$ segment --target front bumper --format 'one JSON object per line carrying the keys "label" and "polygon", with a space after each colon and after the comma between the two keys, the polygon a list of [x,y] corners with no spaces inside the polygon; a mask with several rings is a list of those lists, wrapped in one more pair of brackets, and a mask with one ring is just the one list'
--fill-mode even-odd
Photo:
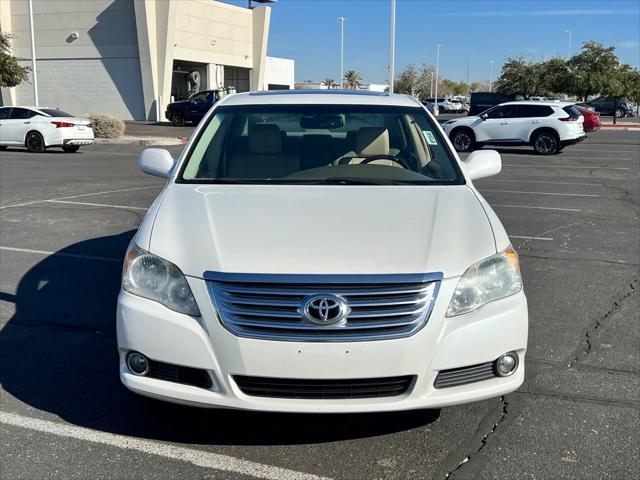
{"label": "front bumper", "polygon": [[[117,329],[121,381],[129,389],[140,394],[172,402],[203,407],[215,407],[267,411],[331,413],[403,410],[441,407],[486,399],[514,391],[524,381],[524,359],[526,351],[528,320],[526,300],[523,292],[486,305],[477,311],[453,318],[445,318],[444,314],[458,279],[443,279],[433,311],[426,326],[410,337],[393,340],[325,343],[260,340],[236,337],[223,327],[216,317],[204,280],[189,278],[189,282],[203,316],[197,319],[174,312],[155,302],[121,292],[118,300]],[[256,397],[243,393],[233,379],[234,375],[299,379],[359,379],[412,375],[415,380],[406,392],[398,396],[379,398],[309,399]],[[152,378],[133,375],[126,366],[126,353],[135,350],[156,361],[206,370],[210,374],[213,385],[208,389]],[[510,377],[497,377],[459,386],[436,389],[433,384],[439,371],[492,361],[508,351],[516,351],[521,359],[518,369]]]}

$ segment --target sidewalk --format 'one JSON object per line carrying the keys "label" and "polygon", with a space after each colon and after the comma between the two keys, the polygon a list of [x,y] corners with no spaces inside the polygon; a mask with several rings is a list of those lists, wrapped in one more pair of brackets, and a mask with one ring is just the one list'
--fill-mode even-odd
{"label": "sidewalk", "polygon": [[144,146],[153,145],[158,145],[165,146],[185,144],[196,126],[173,127],[170,123],[134,122],[125,122],[125,135],[117,139],[103,139],[99,138],[95,139],[95,143],[100,144],[115,144],[138,145]]}

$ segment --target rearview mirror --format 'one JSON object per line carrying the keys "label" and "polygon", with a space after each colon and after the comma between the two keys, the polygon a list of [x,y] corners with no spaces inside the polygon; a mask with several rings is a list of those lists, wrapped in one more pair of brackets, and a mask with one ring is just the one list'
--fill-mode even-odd
{"label": "rearview mirror", "polygon": [[145,173],[164,178],[168,178],[175,162],[171,155],[167,150],[155,148],[150,148],[144,150],[141,154],[138,161],[139,168]]}
{"label": "rearview mirror", "polygon": [[492,176],[500,173],[502,165],[500,156],[498,152],[494,150],[478,150],[470,154],[462,163],[468,179],[473,180]]}
{"label": "rearview mirror", "polygon": [[326,114],[316,114],[318,115],[301,116],[299,124],[304,129],[334,129],[342,127],[344,124],[344,120],[342,115]]}

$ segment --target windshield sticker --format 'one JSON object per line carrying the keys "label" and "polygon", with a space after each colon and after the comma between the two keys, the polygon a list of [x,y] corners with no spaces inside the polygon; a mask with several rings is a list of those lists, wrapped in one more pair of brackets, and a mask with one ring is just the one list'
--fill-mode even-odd
{"label": "windshield sticker", "polygon": [[426,140],[429,145],[437,145],[437,142],[435,137],[431,131],[425,131],[423,132]]}

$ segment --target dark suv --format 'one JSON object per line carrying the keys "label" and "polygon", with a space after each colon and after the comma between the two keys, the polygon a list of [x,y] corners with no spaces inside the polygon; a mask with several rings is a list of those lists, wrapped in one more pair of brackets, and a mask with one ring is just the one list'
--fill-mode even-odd
{"label": "dark suv", "polygon": [[627,116],[633,116],[633,108],[630,102],[626,99],[619,99],[616,104],[615,98],[608,96],[604,97],[599,97],[588,102],[586,104],[594,109],[598,113],[601,115],[609,115],[613,117],[614,113],[617,118],[621,118]]}
{"label": "dark suv", "polygon": [[213,105],[220,97],[220,93],[217,91],[210,90],[198,92],[192,95],[186,100],[174,102],[168,105],[164,116],[175,126],[182,126],[187,122],[199,122]]}
{"label": "dark suv", "polygon": [[496,105],[512,101],[518,101],[525,100],[524,96],[520,95],[507,95],[494,92],[471,92],[469,114],[471,116],[475,116]]}

